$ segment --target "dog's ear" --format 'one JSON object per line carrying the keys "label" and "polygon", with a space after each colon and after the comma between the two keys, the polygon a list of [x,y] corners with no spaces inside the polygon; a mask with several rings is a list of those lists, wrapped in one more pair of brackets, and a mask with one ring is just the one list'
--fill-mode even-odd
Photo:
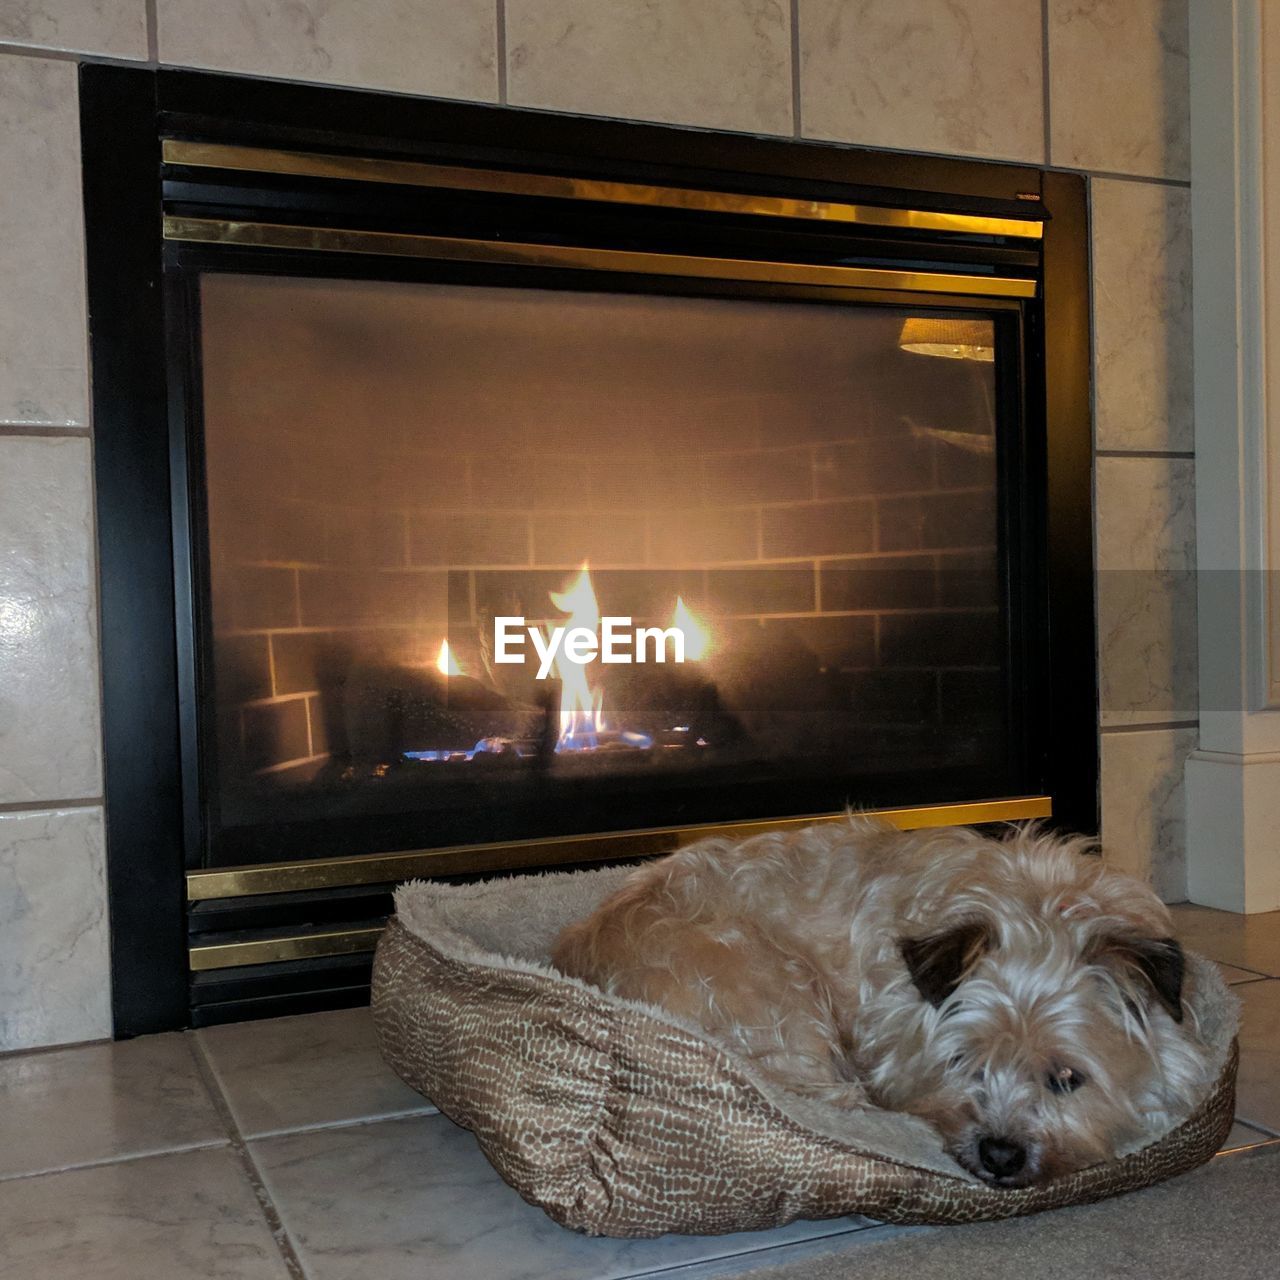
{"label": "dog's ear", "polygon": [[956,988],[972,965],[991,946],[991,935],[987,924],[970,920],[941,933],[921,938],[901,939],[899,947],[913,983],[924,998],[935,1007],[939,1007]]}
{"label": "dog's ear", "polygon": [[1121,966],[1138,977],[1148,987],[1177,1024],[1183,1021],[1182,989],[1185,973],[1185,957],[1181,945],[1173,937],[1153,938],[1132,935],[1103,937],[1095,946],[1093,958]]}

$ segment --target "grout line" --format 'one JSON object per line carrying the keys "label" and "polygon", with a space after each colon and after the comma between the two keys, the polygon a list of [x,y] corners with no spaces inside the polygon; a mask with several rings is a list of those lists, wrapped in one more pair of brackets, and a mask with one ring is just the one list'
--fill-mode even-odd
{"label": "grout line", "polygon": [[[874,1238],[883,1238],[887,1231],[896,1234],[908,1229],[867,1221],[860,1224],[836,1227],[811,1236],[782,1242],[760,1242],[746,1245],[742,1250],[681,1262],[628,1274],[625,1280],[647,1280],[665,1277],[675,1280],[683,1276],[693,1280],[709,1280],[713,1277],[743,1274],[739,1269],[746,1262],[752,1267],[751,1275],[760,1267],[791,1265],[813,1259],[815,1255],[830,1256],[830,1245],[838,1241],[861,1237],[870,1232]],[[723,1269],[731,1265],[732,1273]]]}
{"label": "grout line", "polygon": [[1256,1121],[1250,1120],[1237,1113],[1235,1117],[1235,1121],[1266,1136],[1271,1139],[1280,1139],[1280,1132],[1273,1128],[1262,1124]]}
{"label": "grout line", "polygon": [[803,138],[803,132],[801,82],[801,58],[799,0],[790,0],[790,26],[793,134],[794,138]]}
{"label": "grout line", "polygon": [[[50,800],[23,802],[10,802],[0,803],[0,815],[39,812],[66,809],[77,809],[99,807],[103,805],[103,796],[86,798]],[[52,1046],[58,1048],[66,1046]]]}
{"label": "grout line", "polygon": [[19,43],[4,41],[0,41],[0,54],[10,54],[49,60],[78,62],[82,55],[74,51],[52,49],[38,46],[27,46]]}
{"label": "grout line", "polygon": [[214,1067],[198,1037],[192,1033],[188,1038],[188,1044],[198,1072],[209,1094],[211,1102],[223,1124],[231,1146],[254,1193],[286,1268],[293,1280],[307,1280],[305,1271],[259,1169],[235,1119]]}
{"label": "grout line", "polygon": [[506,0],[496,0],[495,30],[496,46],[496,62],[498,103],[506,106],[508,99],[507,35],[506,31]]}
{"label": "grout line", "polygon": [[116,1042],[109,1037],[103,1038],[0,1050],[0,1067],[8,1060],[19,1057],[33,1057],[67,1051],[109,1046]]}
{"label": "grout line", "polygon": [[157,0],[147,0],[145,8],[145,18],[148,59],[153,63],[158,63],[159,59],[158,40],[158,25]]}
{"label": "grout line", "polygon": [[92,430],[86,425],[56,425],[9,423],[0,422],[0,438],[89,438]]}
{"label": "grout line", "polygon": [[1193,450],[1135,450],[1113,449],[1095,449],[1095,458],[1114,458],[1194,460],[1196,456]]}
{"label": "grout line", "polygon": [[1073,172],[1085,174],[1093,178],[1182,189],[1191,189],[1191,179],[1182,179],[1133,174],[1124,172],[1093,169],[1087,167],[1061,165],[1063,166],[1047,166],[1061,172]]}
{"label": "grout line", "polygon": [[1044,164],[1048,167],[1051,163],[1052,143],[1050,25],[1049,6],[1052,0],[1042,0],[1042,22],[1041,26],[1042,48],[1042,97]]}
{"label": "grout line", "polygon": [[1199,728],[1199,720],[1178,720],[1177,721],[1142,723],[1109,726],[1105,725],[1100,726],[1100,734],[1104,736],[1121,734]]}
{"label": "grout line", "polygon": [[230,1145],[225,1137],[160,1149],[119,1154],[24,1172],[0,1174],[0,1184],[31,1178],[40,1178],[65,1173],[131,1163],[206,1150],[221,1150]]}
{"label": "grout line", "polygon": [[103,54],[81,50],[65,50],[10,41],[0,40],[0,56],[14,56],[79,64],[86,63],[131,68],[145,68],[156,65],[153,59],[134,58]]}
{"label": "grout line", "polygon": [[358,1117],[342,1120],[317,1122],[266,1130],[248,1135],[247,1141],[257,1141],[306,1134],[361,1128],[388,1122],[396,1122],[404,1120],[434,1118],[443,1114],[432,1104],[428,1104],[425,1108],[396,1111],[384,1114]]}

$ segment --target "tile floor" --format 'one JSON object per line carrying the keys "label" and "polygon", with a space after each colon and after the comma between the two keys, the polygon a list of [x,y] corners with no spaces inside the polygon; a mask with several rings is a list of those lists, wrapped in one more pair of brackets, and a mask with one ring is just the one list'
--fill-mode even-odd
{"label": "tile floor", "polygon": [[[479,1153],[474,1141],[394,1078],[377,1057],[367,1010],[354,1010],[209,1029],[198,1032],[0,1057],[0,1280],[288,1280],[600,1280],[656,1274],[726,1276],[905,1235],[860,1219],[797,1223],[778,1231],[714,1238],[669,1237],[645,1242],[590,1239],[562,1230],[504,1185]],[[1244,1002],[1238,1119],[1225,1151],[1280,1142],[1280,913],[1244,919],[1198,907],[1174,909],[1187,944],[1219,961]]]}

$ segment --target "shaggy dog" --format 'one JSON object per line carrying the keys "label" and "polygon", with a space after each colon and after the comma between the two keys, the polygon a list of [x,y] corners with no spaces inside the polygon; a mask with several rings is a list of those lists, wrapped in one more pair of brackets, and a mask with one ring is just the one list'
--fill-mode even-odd
{"label": "shaggy dog", "polygon": [[919,1115],[940,1130],[946,1148],[963,1167],[995,1187],[1021,1187],[1110,1158],[1185,1117],[1210,1083],[1209,1055],[1182,1001],[1183,957],[1166,910],[1146,886],[1106,868],[1083,839],[1063,839],[1029,827],[998,841],[960,827],[904,833],[864,817],[760,836],[741,843],[710,839],[638,870],[586,920],[570,925],[558,938],[551,957],[559,969],[622,996],[653,1003],[700,1025],[785,1087],[840,1106],[872,1105]]}

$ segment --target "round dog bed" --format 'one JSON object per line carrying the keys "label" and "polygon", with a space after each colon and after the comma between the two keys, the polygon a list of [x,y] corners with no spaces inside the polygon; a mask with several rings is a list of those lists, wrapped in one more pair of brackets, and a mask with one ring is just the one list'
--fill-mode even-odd
{"label": "round dog bed", "polygon": [[452,886],[415,881],[397,891],[396,912],[378,946],[373,979],[373,1010],[381,1051],[396,1073],[456,1123],[473,1131],[484,1153],[506,1182],[564,1226],[598,1236],[653,1236],[669,1232],[715,1234],[773,1227],[798,1219],[860,1214],[898,1224],[959,1223],[1007,1217],[1100,1198],[1155,1183],[1206,1161],[1218,1150],[1233,1121],[1237,1007],[1213,964],[1188,955],[1187,1000],[1221,1063],[1215,1086],[1185,1122],[1115,1159],[1024,1190],[995,1190],[963,1170],[944,1152],[936,1131],[915,1117],[875,1109],[840,1111],[779,1089],[698,1028],[654,1007],[614,997],[554,970],[547,961],[551,943],[565,925],[588,914],[627,874],[626,869],[603,869]]}

